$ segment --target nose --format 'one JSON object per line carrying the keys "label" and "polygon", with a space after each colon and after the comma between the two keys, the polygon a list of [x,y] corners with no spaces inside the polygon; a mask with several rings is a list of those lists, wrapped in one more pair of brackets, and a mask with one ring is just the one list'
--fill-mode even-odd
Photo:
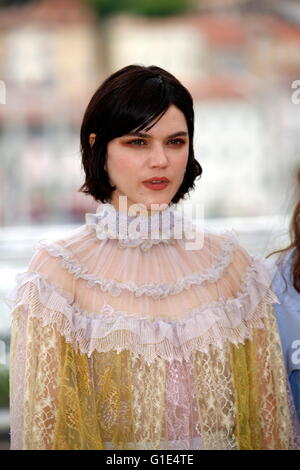
{"label": "nose", "polygon": [[168,159],[162,144],[156,144],[158,145],[153,145],[153,147],[151,150],[149,157],[149,166],[152,168],[160,167],[165,168],[168,164]]}

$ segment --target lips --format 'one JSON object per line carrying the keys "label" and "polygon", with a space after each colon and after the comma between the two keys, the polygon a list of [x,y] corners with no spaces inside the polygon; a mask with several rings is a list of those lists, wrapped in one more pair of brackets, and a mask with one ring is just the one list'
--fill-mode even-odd
{"label": "lips", "polygon": [[143,183],[153,183],[157,182],[162,183],[168,183],[169,181],[169,179],[165,177],[153,177],[149,179],[143,181]]}
{"label": "lips", "polygon": [[143,181],[143,185],[145,186],[149,189],[155,191],[157,191],[165,189],[168,185],[169,181],[168,178],[164,177],[154,177],[147,180]]}

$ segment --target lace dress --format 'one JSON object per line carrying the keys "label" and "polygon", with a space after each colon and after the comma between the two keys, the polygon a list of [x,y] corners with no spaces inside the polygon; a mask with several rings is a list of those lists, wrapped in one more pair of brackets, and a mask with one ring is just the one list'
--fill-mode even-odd
{"label": "lace dress", "polygon": [[[278,449],[294,449],[299,445],[293,418],[293,410],[272,303],[278,301],[270,288],[271,282],[264,265],[240,246],[233,231],[217,232],[198,228],[190,222],[186,224],[180,213],[172,206],[153,216],[132,216],[116,211],[110,203],[100,204],[95,214],[86,214],[85,224],[56,240],[40,240],[26,272],[17,274],[15,287],[7,298],[11,309],[10,392],[11,416],[11,449],[18,449]],[[184,229],[182,238],[175,233],[179,223]],[[149,236],[149,228],[157,230],[157,237]],[[197,244],[191,249],[189,243],[197,239]]]}

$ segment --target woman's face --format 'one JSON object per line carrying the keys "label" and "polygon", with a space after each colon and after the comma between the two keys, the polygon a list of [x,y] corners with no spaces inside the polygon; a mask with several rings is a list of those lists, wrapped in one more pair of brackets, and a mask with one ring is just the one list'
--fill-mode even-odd
{"label": "woman's face", "polygon": [[[151,210],[151,204],[168,204],[177,192],[183,180],[189,152],[189,139],[188,130],[184,114],[172,104],[166,112],[150,130],[138,133],[132,132],[128,135],[124,135],[110,141],[107,146],[107,169],[111,184],[117,186],[112,195],[111,202],[118,211],[119,207],[119,196],[127,196],[127,208],[136,203],[146,205],[147,211]],[[158,184],[152,183],[144,184],[145,180],[163,178],[167,178],[167,183]]]}

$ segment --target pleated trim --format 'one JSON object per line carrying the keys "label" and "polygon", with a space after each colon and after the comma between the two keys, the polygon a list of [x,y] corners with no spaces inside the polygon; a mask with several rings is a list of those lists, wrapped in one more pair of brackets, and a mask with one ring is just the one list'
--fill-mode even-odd
{"label": "pleated trim", "polygon": [[112,296],[117,297],[125,290],[132,292],[136,297],[147,296],[151,297],[155,299],[164,298],[171,295],[175,295],[194,285],[200,285],[207,281],[214,282],[221,278],[225,270],[231,263],[234,252],[239,245],[238,240],[234,232],[229,231],[224,233],[224,239],[222,242],[221,252],[213,267],[205,272],[193,272],[171,284],[159,283],[139,284],[133,281],[121,282],[108,278],[99,278],[89,273],[87,267],[74,259],[72,253],[68,250],[57,244],[44,240],[38,241],[38,248],[46,250],[50,256],[61,258],[63,266],[68,272],[74,275],[75,279],[81,278],[87,281],[87,287],[92,288],[99,286],[102,292],[108,292]]}
{"label": "pleated trim", "polygon": [[140,313],[131,314],[114,310],[112,306],[105,304],[97,316],[81,309],[78,303],[74,303],[71,295],[48,281],[47,275],[35,272],[27,272],[16,275],[17,285],[5,300],[13,306],[12,316],[21,305],[27,307],[21,310],[25,315],[29,306],[30,314],[39,319],[43,326],[54,324],[60,334],[82,352],[91,356],[94,351],[102,352],[130,350],[134,356],[142,356],[149,366],[158,356],[170,362],[174,360],[188,360],[194,351],[207,352],[210,345],[223,349],[226,340],[234,344],[244,343],[245,339],[252,338],[251,329],[264,327],[263,319],[270,314],[271,304],[279,301],[268,285],[265,271],[260,261],[254,258],[253,263],[245,273],[242,288],[238,297],[213,302],[190,311],[180,320],[153,319]]}
{"label": "pleated trim", "polygon": [[[89,213],[85,213],[85,218],[86,226],[95,231],[95,235],[99,240],[114,239],[118,240],[118,245],[122,248],[134,248],[138,247],[143,251],[148,251],[152,246],[160,243],[171,244],[175,243],[175,236],[174,229],[176,225],[182,229],[184,228],[183,239],[192,234],[195,228],[191,220],[187,220],[183,215],[176,211],[176,206],[174,205],[167,207],[151,216],[143,216],[139,215],[129,216],[127,212],[118,212],[111,203],[105,203],[99,205],[95,214]],[[130,233],[129,227],[132,222],[134,225],[134,233]],[[150,229],[156,234],[156,238],[149,237]],[[135,231],[139,225],[139,231]]]}

